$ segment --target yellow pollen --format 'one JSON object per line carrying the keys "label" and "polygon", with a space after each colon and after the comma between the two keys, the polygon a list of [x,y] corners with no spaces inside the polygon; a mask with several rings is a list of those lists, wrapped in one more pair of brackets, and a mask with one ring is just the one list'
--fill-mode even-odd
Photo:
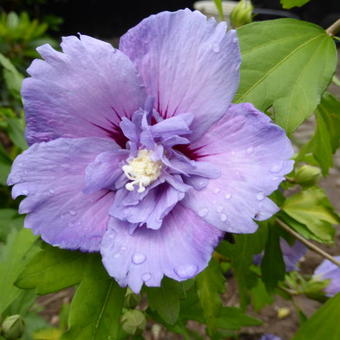
{"label": "yellow pollen", "polygon": [[146,149],[138,150],[138,156],[130,160],[128,160],[127,164],[122,167],[122,169],[127,178],[132,181],[125,185],[125,188],[130,191],[133,191],[135,185],[138,185],[138,192],[140,193],[145,191],[145,187],[149,185],[153,182],[160,176],[162,165],[160,161],[152,161],[151,156],[152,152]]}

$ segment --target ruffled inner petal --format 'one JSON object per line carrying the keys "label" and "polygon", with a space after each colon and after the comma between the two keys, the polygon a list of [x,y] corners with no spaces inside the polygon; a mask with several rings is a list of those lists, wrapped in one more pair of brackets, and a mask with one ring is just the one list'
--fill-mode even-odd
{"label": "ruffled inner petal", "polygon": [[114,190],[116,182],[122,174],[122,170],[121,168],[123,161],[127,158],[129,153],[128,150],[124,150],[120,149],[120,150],[104,152],[98,155],[93,162],[88,165],[85,170],[85,180],[86,184],[83,190],[86,193],[92,193],[103,189]]}
{"label": "ruffled inner petal", "polygon": [[[123,221],[127,221],[133,224],[137,224],[141,226],[145,225],[148,229],[158,229],[162,226],[163,220],[167,215],[175,206],[178,202],[184,198],[184,193],[178,190],[166,183],[163,183],[149,191],[147,195],[136,204],[128,205],[120,200],[121,195],[118,194],[110,210],[110,215]],[[120,189],[125,191],[127,189]]]}

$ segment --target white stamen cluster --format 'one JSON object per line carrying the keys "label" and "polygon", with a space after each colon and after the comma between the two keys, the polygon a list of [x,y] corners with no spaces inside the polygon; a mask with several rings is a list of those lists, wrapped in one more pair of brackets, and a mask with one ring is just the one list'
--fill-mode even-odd
{"label": "white stamen cluster", "polygon": [[135,185],[138,185],[138,192],[141,193],[145,191],[145,187],[149,185],[156,180],[159,176],[161,172],[162,165],[160,161],[152,161],[151,156],[152,152],[145,149],[138,150],[138,156],[130,160],[128,160],[127,164],[122,167],[122,169],[127,178],[132,181],[125,185],[125,188],[130,191],[133,191]]}

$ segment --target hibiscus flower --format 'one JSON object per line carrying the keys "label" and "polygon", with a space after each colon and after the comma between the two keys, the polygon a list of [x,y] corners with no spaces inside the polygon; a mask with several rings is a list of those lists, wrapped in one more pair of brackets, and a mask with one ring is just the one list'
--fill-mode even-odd
{"label": "hibiscus flower", "polygon": [[206,267],[214,249],[224,232],[237,233],[251,233],[257,230],[256,221],[266,220],[279,209],[267,196],[273,192],[292,168],[292,147],[284,131],[251,104],[230,104],[239,85],[240,51],[236,32],[196,11],[182,10],[152,15],[130,30],[121,38],[118,50],[107,43],[84,35],[62,38],[62,53],[45,44],[37,49],[44,60],[34,60],[28,71],[30,77],[24,80],[22,92],[27,125],[26,136],[30,147],[15,160],[8,182],[13,188],[13,196],[26,195],[20,204],[19,213],[26,214],[25,225],[49,244],[63,248],[92,252],[100,252],[107,271],[120,284],[139,292],[144,282],[148,286],[159,286],[164,275],[176,280],[185,280],[194,276]]}

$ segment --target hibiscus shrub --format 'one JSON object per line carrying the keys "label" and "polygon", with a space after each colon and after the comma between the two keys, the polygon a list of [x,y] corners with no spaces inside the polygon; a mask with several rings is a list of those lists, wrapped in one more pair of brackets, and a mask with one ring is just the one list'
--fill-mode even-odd
{"label": "hibiscus shrub", "polygon": [[[274,335],[255,331],[262,324],[260,311],[280,296],[294,303],[301,324],[293,340],[340,339],[337,321],[340,315],[339,257],[333,257],[320,248],[318,244],[333,244],[339,217],[318,182],[333,167],[333,156],[340,144],[340,101],[327,91],[335,72],[337,61],[335,35],[340,28],[339,22],[326,30],[313,24],[293,19],[282,19],[244,24],[235,30],[188,9],[175,12],[162,12],[145,19],[121,38],[119,48],[85,35],[63,37],[59,52],[46,43],[36,49],[42,58],[33,61],[27,70],[28,76],[25,80],[8,58],[0,55],[7,101],[0,108],[4,145],[0,150],[1,209],[0,250],[0,289],[1,339],[58,339],[65,340],[140,339],[144,337],[167,338],[172,331],[187,339],[243,339],[245,327],[252,327],[254,339],[280,339]],[[59,327],[52,328],[37,317],[34,301],[39,296],[61,291],[74,286],[72,304],[63,308]],[[308,247],[326,259],[311,276],[299,271],[299,263]],[[311,115],[315,120],[315,133],[307,143],[292,142],[295,130]],[[294,301],[298,294],[320,302],[320,307],[309,319]],[[19,92],[22,97],[26,128],[23,138],[23,120]],[[12,201],[6,185],[12,186]]]}

